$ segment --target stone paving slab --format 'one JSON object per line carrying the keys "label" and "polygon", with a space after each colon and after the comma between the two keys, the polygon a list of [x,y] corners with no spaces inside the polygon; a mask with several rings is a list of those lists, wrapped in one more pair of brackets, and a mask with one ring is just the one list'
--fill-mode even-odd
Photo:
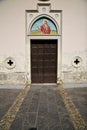
{"label": "stone paving slab", "polygon": [[1,120],[3,116],[7,113],[8,110],[11,106],[18,95],[20,93],[21,89],[0,89],[0,120]]}
{"label": "stone paving slab", "polygon": [[37,128],[37,130],[75,130],[69,116],[69,114],[66,108],[60,93],[57,86],[56,85],[50,86],[43,86],[37,85],[39,86],[33,85],[30,88],[30,89],[19,110],[10,128],[10,130],[30,130],[30,128]]}
{"label": "stone paving slab", "polygon": [[78,109],[86,123],[87,123],[87,87],[82,87],[84,88],[68,88],[66,89],[68,93],[76,107]]}

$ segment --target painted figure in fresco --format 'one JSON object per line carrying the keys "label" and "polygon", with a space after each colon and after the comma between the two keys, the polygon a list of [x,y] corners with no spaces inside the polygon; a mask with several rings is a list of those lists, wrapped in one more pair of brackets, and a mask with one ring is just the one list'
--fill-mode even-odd
{"label": "painted figure in fresco", "polygon": [[49,24],[48,26],[48,22],[49,21],[45,20],[43,21],[43,25],[39,27],[42,33],[45,34],[50,34],[51,30]]}

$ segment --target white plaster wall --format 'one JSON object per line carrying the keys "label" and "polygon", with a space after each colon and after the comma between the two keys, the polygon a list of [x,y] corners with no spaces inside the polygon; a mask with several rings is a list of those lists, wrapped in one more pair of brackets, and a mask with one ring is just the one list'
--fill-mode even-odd
{"label": "white plaster wall", "polygon": [[[87,80],[87,0],[55,0],[53,1],[52,2],[52,8],[55,9],[55,8],[58,9],[63,10],[62,23],[62,78],[64,82],[86,82]],[[76,69],[76,68],[72,66],[72,59],[76,56],[80,56],[82,59],[82,66],[80,68]],[[54,4],[57,3],[59,4]]]}
{"label": "white plaster wall", "polygon": [[[38,0],[0,0],[0,67],[0,71],[9,71],[3,67],[3,62],[5,59],[5,58],[10,56],[14,58],[16,62],[16,67],[14,71],[24,72],[25,70],[25,46],[26,38],[25,17],[25,10],[29,10],[36,9]],[[62,23],[62,60],[63,66],[66,65],[70,67],[72,58],[77,55],[81,56],[83,60],[84,67],[87,68],[87,44],[87,0],[50,0],[52,10],[63,10]]]}
{"label": "white plaster wall", "polygon": [[[36,3],[35,3],[31,0],[32,1],[28,0],[1,0],[0,3],[0,63],[4,63],[2,62],[6,59],[5,58],[10,56],[14,58],[16,61],[16,67],[15,71],[25,71],[25,30],[26,32],[25,25],[25,10],[28,9],[32,9],[36,8]],[[5,67],[3,67],[3,69],[0,71],[7,71],[5,70],[10,71],[6,69],[5,68]]]}
{"label": "white plaster wall", "polygon": [[[58,9],[62,9],[63,11],[63,52],[67,52],[67,51],[69,52],[77,50],[82,50],[87,49],[87,36],[86,38],[87,32],[87,0],[60,0],[56,1],[58,0],[53,0],[52,3],[52,8],[55,9],[55,8]],[[57,3],[59,4],[56,4]]]}

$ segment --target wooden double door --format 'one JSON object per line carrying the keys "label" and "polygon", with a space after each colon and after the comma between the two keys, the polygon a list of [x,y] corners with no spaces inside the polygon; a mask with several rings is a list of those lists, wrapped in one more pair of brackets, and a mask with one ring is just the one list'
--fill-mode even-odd
{"label": "wooden double door", "polygon": [[31,40],[31,82],[34,83],[56,83],[57,81],[57,40],[38,40],[34,39],[36,40]]}

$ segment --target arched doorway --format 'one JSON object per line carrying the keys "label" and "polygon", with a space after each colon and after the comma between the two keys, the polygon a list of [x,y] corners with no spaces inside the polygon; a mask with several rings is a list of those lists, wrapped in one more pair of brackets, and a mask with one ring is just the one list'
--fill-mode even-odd
{"label": "arched doorway", "polygon": [[[39,16],[37,11],[27,11],[27,33],[26,50],[26,72],[28,75],[28,82],[31,83],[57,83],[61,78],[61,32],[60,23],[57,22],[52,16],[47,14],[42,14],[40,11],[40,15]],[[60,18],[60,12],[62,11],[57,11],[56,14],[57,16],[57,12]],[[46,7],[50,5],[42,5]],[[29,12],[34,12],[33,15]],[[50,11],[53,13],[55,12]],[[41,10],[41,6],[40,9]]]}
{"label": "arched doorway", "polygon": [[39,35],[39,37],[42,37],[42,39],[31,39],[31,82],[34,83],[56,83],[57,81],[57,39],[43,39],[43,34],[44,35],[46,36],[51,35],[49,36],[53,35],[57,35],[58,34],[58,30],[55,24],[52,20],[45,16],[39,18],[35,21],[33,23],[31,27],[30,32],[31,35],[35,35],[35,36]]}

